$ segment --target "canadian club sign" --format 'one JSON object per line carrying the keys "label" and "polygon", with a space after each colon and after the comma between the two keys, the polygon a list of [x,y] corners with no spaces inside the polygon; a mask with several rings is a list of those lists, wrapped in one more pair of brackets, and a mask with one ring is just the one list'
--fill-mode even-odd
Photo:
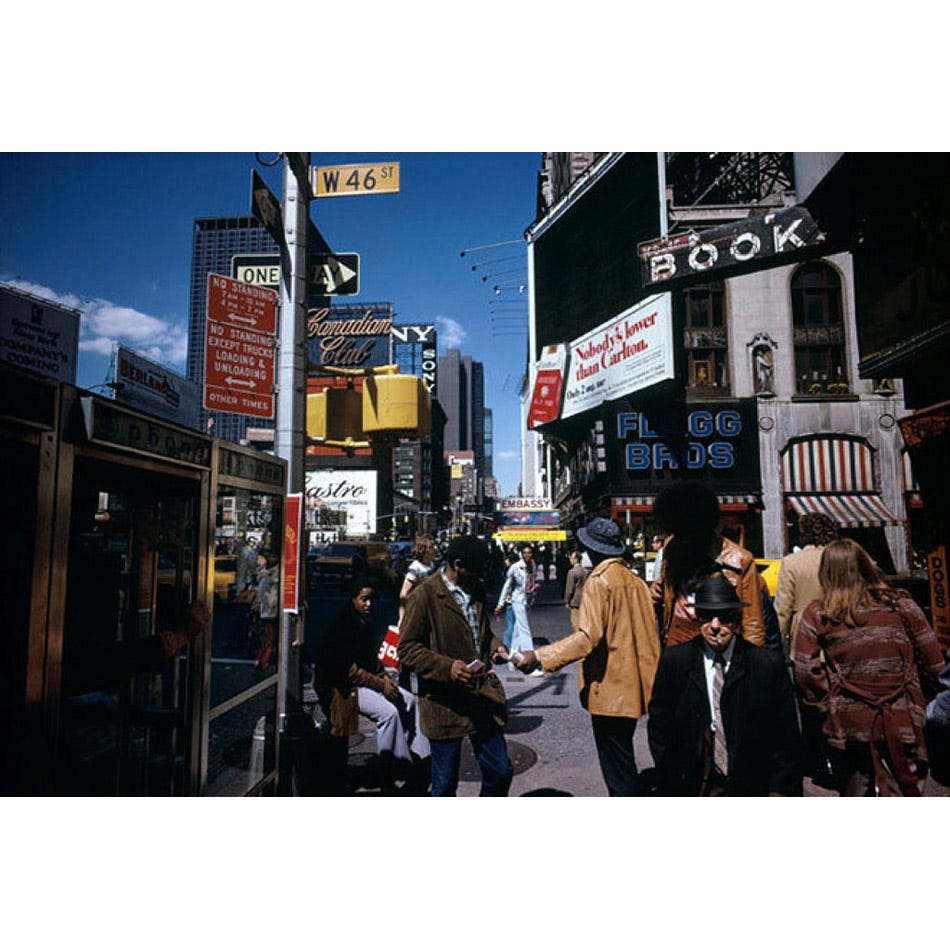
{"label": "canadian club sign", "polygon": [[762,217],[749,218],[698,233],[693,232],[639,244],[638,251],[641,262],[641,278],[644,286],[660,284],[679,278],[712,271],[719,273],[752,262],[760,263],[763,269],[784,263],[783,256],[820,244],[825,239],[806,208],[799,207],[771,211]]}

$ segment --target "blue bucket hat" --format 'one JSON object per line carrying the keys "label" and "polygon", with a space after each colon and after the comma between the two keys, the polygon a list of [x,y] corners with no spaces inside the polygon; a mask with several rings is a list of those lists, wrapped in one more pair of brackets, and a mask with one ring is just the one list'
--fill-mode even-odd
{"label": "blue bucket hat", "polygon": [[619,527],[611,520],[604,518],[595,518],[578,531],[578,538],[589,549],[601,554],[614,557],[622,555],[626,550],[620,538]]}

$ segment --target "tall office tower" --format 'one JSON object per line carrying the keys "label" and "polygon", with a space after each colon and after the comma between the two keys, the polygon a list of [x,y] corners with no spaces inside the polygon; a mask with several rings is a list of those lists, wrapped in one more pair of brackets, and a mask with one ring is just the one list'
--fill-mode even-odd
{"label": "tall office tower", "polygon": [[[187,375],[203,392],[207,280],[210,273],[230,276],[232,256],[248,254],[278,254],[278,247],[262,225],[252,216],[199,218],[194,221],[189,320]],[[255,417],[218,412],[211,412],[199,407],[198,427],[205,432],[209,417],[215,421],[210,434],[233,441],[245,438],[246,427],[274,428],[274,421]]]}
{"label": "tall office tower", "polygon": [[450,349],[438,361],[438,389],[439,399],[448,419],[445,432],[445,446],[447,450],[473,451],[476,466],[480,474],[484,472],[485,454],[484,412],[484,368],[482,363],[475,361],[469,356],[462,356],[458,349]]}
{"label": "tall office tower", "polygon": [[438,358],[438,397],[447,418],[444,434],[445,450],[468,450],[468,422],[469,405],[467,376],[460,351],[456,349],[447,349],[445,356]]}
{"label": "tall office tower", "polygon": [[471,434],[471,443],[470,448],[474,452],[476,468],[481,479],[486,473],[485,432],[484,370],[484,364],[468,359],[470,377],[471,395],[470,403],[471,409],[471,420],[469,430]]}
{"label": "tall office tower", "polygon": [[491,409],[486,407],[484,411],[484,475],[486,479],[493,476],[493,414]]}

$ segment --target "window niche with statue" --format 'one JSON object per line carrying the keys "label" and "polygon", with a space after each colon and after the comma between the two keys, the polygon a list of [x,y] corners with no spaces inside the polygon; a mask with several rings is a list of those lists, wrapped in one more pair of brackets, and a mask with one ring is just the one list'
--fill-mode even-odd
{"label": "window niche with statue", "polygon": [[767,333],[759,333],[747,345],[749,356],[752,377],[753,391],[756,396],[762,398],[771,398],[775,396],[775,369],[774,354],[778,344]]}

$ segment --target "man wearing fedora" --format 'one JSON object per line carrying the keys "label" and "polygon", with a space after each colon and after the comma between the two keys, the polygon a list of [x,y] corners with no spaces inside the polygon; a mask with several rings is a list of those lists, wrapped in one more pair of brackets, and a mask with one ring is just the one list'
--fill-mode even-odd
{"label": "man wearing fedora", "polygon": [[734,587],[721,573],[705,577],[695,592],[694,612],[701,625],[700,636],[687,642],[666,647],[660,660],[649,705],[648,736],[656,768],[659,794],[675,796],[798,796],[802,794],[801,741],[792,689],[782,655],[747,642],[741,636],[743,604]]}
{"label": "man wearing fedora", "polygon": [[583,587],[576,630],[569,636],[534,651],[525,651],[518,666],[525,673],[537,668],[550,673],[573,661],[582,660],[579,670],[580,702],[590,714],[597,753],[609,796],[634,796],[642,793],[632,744],[637,721],[646,711],[660,654],[651,598],[646,584],[627,567],[622,557],[624,548],[617,525],[609,519],[595,518],[577,534],[589,554],[593,567]]}

